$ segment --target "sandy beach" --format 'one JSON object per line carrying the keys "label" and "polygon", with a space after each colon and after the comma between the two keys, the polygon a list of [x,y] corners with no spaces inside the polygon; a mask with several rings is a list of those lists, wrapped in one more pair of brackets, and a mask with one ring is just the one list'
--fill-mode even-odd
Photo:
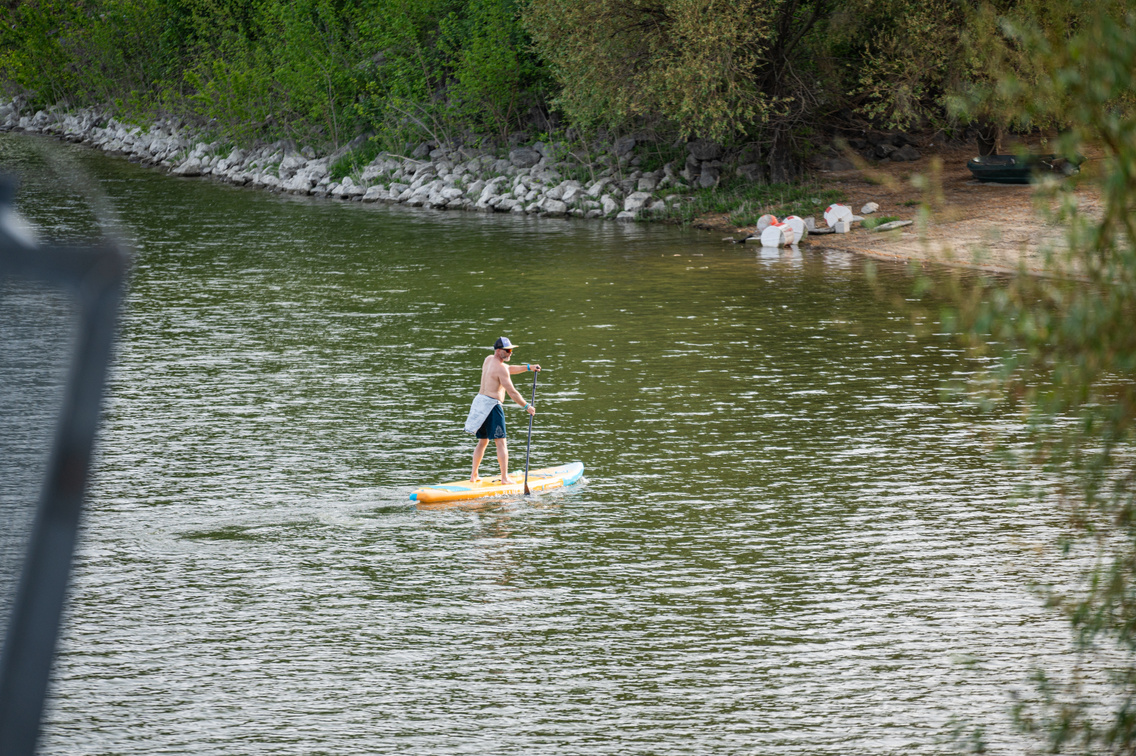
{"label": "sandy beach", "polygon": [[[816,178],[824,187],[842,189],[855,214],[869,201],[880,205],[876,215],[915,221],[911,226],[883,233],[869,232],[857,222],[849,233],[807,237],[804,244],[840,249],[882,259],[917,261],[1003,272],[1044,273],[1047,253],[1063,248],[1064,230],[1046,218],[1045,209],[1040,203],[1034,186],[986,183],[974,179],[965,163],[976,154],[973,146],[925,149],[923,159],[912,163],[863,164],[851,171],[819,173]],[[1099,212],[1100,202],[1098,193],[1086,182],[1075,190],[1079,206],[1089,213]],[[742,235],[755,229],[732,227],[725,217],[704,220],[703,227]]]}

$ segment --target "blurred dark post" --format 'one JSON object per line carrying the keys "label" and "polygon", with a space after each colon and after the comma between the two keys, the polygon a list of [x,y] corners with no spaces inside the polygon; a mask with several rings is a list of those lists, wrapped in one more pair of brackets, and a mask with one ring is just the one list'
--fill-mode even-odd
{"label": "blurred dark post", "polygon": [[15,185],[12,181],[0,176],[0,279],[22,279],[55,288],[72,297],[78,317],[75,344],[44,481],[0,655],[0,754],[7,756],[31,756],[35,751],[74,550],[114,334],[128,268],[128,255],[110,242],[87,247],[40,245],[24,234],[14,220]]}

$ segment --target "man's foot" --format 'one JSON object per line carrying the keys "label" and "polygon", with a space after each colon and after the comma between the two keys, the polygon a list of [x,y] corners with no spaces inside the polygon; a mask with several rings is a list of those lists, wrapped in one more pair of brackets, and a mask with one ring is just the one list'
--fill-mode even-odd
{"label": "man's foot", "polygon": [[473,475],[470,479],[470,482],[476,484],[480,482],[481,478],[477,475]]}
{"label": "man's foot", "polygon": [[504,485],[512,485],[513,483],[514,482],[510,479],[502,475],[501,480],[501,484]]}

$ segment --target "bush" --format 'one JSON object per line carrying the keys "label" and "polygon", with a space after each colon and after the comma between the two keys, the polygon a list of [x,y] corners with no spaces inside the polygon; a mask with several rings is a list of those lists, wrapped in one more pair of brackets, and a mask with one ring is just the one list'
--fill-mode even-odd
{"label": "bush", "polygon": [[346,176],[361,172],[365,166],[369,164],[383,151],[376,140],[369,139],[361,147],[347,152],[330,165],[329,172],[331,179],[339,181]]}
{"label": "bush", "polygon": [[1067,686],[1052,674],[1038,673],[1039,705],[1017,707],[1018,724],[1045,739],[1048,752],[1131,753],[1136,749],[1136,509],[1136,331],[1131,326],[1136,307],[1136,139],[1136,107],[1131,76],[1136,67],[1136,14],[1125,3],[1053,0],[1039,13],[1002,15],[979,43],[995,72],[966,104],[975,111],[1004,108],[1008,117],[1024,122],[1056,121],[1066,126],[1059,145],[1062,154],[1096,153],[1102,156],[1081,177],[1095,182],[1104,204],[1100,215],[1083,212],[1069,181],[1040,184],[1044,205],[1058,208],[1054,222],[1067,230],[1068,252],[1049,257],[1049,277],[1020,276],[1007,285],[966,291],[957,313],[974,351],[999,357],[986,385],[1001,389],[978,398],[1017,407],[1027,416],[1035,445],[1025,462],[1044,470],[1051,483],[1041,494],[1063,506],[1069,518],[1057,548],[1061,554],[1085,548],[1097,557],[1074,590],[1046,593],[1051,606],[1065,612],[1089,668],[1108,667],[1113,688],[1105,702],[1085,694],[1074,675]]}
{"label": "bush", "polygon": [[724,181],[717,187],[682,191],[682,195],[691,195],[693,201],[671,204],[665,218],[683,223],[689,223],[707,214],[728,214],[731,223],[737,227],[753,226],[762,215],[769,214],[782,218],[792,215],[804,217],[818,214],[831,203],[845,200],[843,193],[837,190],[825,189],[816,184],[755,184],[740,178]]}

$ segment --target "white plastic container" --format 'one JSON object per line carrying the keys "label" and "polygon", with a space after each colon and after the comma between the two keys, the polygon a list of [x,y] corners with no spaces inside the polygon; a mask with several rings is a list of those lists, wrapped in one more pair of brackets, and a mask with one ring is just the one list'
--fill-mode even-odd
{"label": "white plastic container", "polygon": [[761,237],[761,242],[763,247],[776,247],[789,246],[794,243],[795,238],[792,227],[784,223],[774,223],[765,228],[762,232]]}
{"label": "white plastic container", "polygon": [[828,225],[834,227],[839,220],[846,219],[850,222],[853,216],[851,208],[841,204],[834,204],[825,209],[824,216],[825,220]]}
{"label": "white plastic container", "polygon": [[806,223],[802,218],[794,215],[788,217],[784,220],[784,224],[792,228],[795,241],[799,241],[805,238],[808,231]]}

